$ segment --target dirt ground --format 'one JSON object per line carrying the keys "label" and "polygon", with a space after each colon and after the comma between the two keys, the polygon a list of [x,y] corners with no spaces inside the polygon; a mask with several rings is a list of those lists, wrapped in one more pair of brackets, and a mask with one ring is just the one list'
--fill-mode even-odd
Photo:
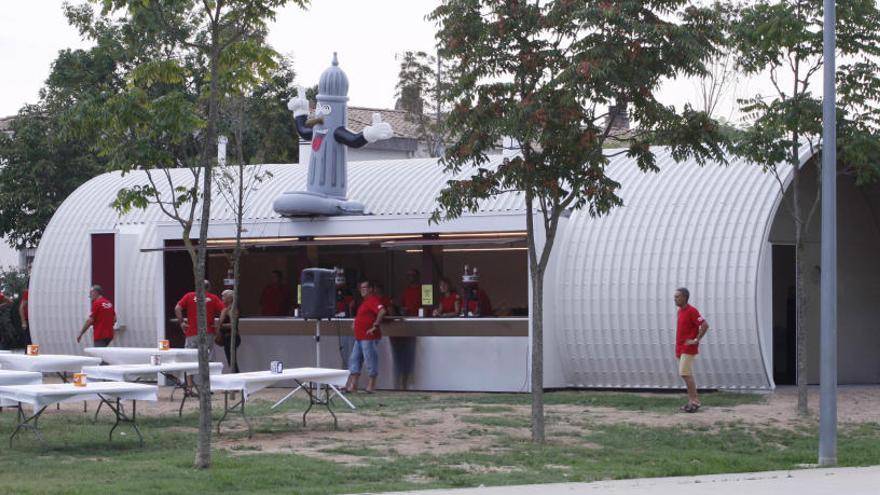
{"label": "dirt ground", "polygon": [[[339,413],[339,429],[333,430],[331,416],[323,408],[316,408],[308,415],[309,427],[299,427],[304,406],[303,401],[286,404],[272,414],[270,432],[261,432],[259,426],[266,418],[254,418],[255,434],[250,440],[246,435],[246,426],[239,415],[231,415],[223,424],[222,434],[214,437],[216,446],[234,453],[277,452],[294,453],[344,463],[357,464],[363,461],[363,456],[345,454],[353,450],[368,449],[380,455],[384,452],[411,455],[425,453],[443,454],[479,450],[491,451],[496,440],[494,435],[472,433],[490,429],[517,438],[528,438],[529,405],[507,405],[446,407],[408,408],[402,411],[376,407],[385,398],[399,401],[411,393],[414,398],[428,395],[440,397],[444,395],[409,392],[382,392],[370,397],[373,405],[348,413]],[[797,389],[785,387],[768,394],[764,402],[726,407],[705,407],[695,414],[661,411],[650,412],[567,405],[546,405],[548,440],[555,442],[566,442],[566,430],[581,433],[592,424],[624,423],[665,427],[703,425],[709,427],[721,423],[740,423],[769,427],[798,429],[814,423],[818,407],[818,389],[811,389],[809,398],[813,418],[803,419],[796,414]],[[841,425],[880,421],[880,387],[840,387],[838,399],[838,417]],[[138,415],[176,416],[179,401],[169,401],[170,388],[164,387],[157,403],[138,403]],[[250,400],[276,401],[287,393],[287,389],[266,389],[251,396]],[[62,410],[82,413],[82,403],[65,403]],[[501,418],[500,422],[491,427],[479,422],[480,417]],[[184,410],[189,413],[197,409],[196,399],[188,399]],[[215,410],[222,410],[223,396],[218,394],[212,403]],[[183,422],[178,428],[195,430],[196,425]],[[360,394],[353,398],[355,405],[363,401]],[[284,424],[291,425],[289,432],[285,431]]]}

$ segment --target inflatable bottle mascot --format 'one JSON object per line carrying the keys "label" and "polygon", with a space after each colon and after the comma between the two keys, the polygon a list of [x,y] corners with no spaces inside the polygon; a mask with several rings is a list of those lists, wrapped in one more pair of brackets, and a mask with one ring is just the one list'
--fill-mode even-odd
{"label": "inflatable bottle mascot", "polygon": [[314,118],[308,120],[309,104],[302,87],[298,87],[297,96],[287,104],[294,115],[297,131],[301,138],[311,141],[312,152],[310,156],[306,191],[286,192],[274,200],[273,209],[283,216],[324,216],[362,214],[365,205],[347,199],[347,180],[346,147],[359,148],[369,143],[391,138],[393,134],[390,124],[382,122],[379,113],[374,114],[372,125],[365,127],[361,133],[353,133],[345,128],[347,121],[348,80],[344,72],[339,68],[335,52],[332,65],[322,73],[319,81]]}

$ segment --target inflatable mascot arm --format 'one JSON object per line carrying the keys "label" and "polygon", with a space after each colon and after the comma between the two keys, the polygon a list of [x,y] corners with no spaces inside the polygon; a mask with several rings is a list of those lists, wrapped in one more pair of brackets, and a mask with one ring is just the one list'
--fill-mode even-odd
{"label": "inflatable mascot arm", "polygon": [[[369,143],[373,143],[382,140],[390,139],[393,135],[393,130],[390,124],[382,121],[380,113],[374,113],[372,117],[372,124],[366,127],[359,133],[354,133],[341,126],[334,129],[333,134],[336,141],[354,148],[359,148]],[[293,112],[298,134],[305,140],[313,140],[313,128],[316,124],[323,123],[323,119],[328,110],[321,105],[316,106],[314,119],[308,120],[309,106],[303,86],[297,86],[297,96],[288,101],[288,109]]]}

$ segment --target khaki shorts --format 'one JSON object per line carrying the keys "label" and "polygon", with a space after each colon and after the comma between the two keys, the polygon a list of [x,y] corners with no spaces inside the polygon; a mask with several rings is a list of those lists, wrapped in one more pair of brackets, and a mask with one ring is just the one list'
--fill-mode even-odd
{"label": "khaki shorts", "polygon": [[[185,336],[185,348],[190,349],[198,349],[198,334],[193,336]],[[213,360],[214,343],[214,334],[207,334],[208,346],[208,360],[211,361]]]}
{"label": "khaki shorts", "polygon": [[693,365],[696,355],[686,354],[681,354],[679,361],[679,376],[693,376]]}

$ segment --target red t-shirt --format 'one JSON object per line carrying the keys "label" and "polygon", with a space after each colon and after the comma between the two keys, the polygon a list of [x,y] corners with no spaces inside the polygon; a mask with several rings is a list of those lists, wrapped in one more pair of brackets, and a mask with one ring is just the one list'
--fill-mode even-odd
{"label": "red t-shirt", "polygon": [[285,316],[287,313],[287,306],[291,298],[290,292],[286,286],[282,285],[271,284],[265,287],[260,297],[261,315],[268,316]]}
{"label": "red t-shirt", "polygon": [[95,340],[108,339],[112,339],[114,336],[115,310],[112,302],[101,295],[92,302],[90,316],[94,330],[93,337]]}
{"label": "red t-shirt", "polygon": [[403,312],[405,316],[414,316],[418,315],[418,311],[421,306],[421,287],[417,285],[413,286],[407,286],[402,293],[401,302]]}
{"label": "red t-shirt", "polygon": [[384,307],[379,297],[371,295],[364,299],[358,308],[354,323],[354,331],[356,340],[376,340],[381,338],[381,329],[377,326],[376,331],[371,334],[366,333],[373,325],[379,313]]}
{"label": "red t-shirt", "polygon": [[387,295],[381,295],[383,296],[378,296],[380,300],[380,303],[385,307],[386,311],[386,312],[390,311],[391,305],[392,307],[393,302],[391,297]]}
{"label": "red t-shirt", "polygon": [[11,300],[6,297],[1,291],[0,293],[0,304],[6,303],[7,302],[11,302]]}
{"label": "red t-shirt", "polygon": [[454,292],[451,292],[442,297],[440,303],[440,307],[441,313],[455,313],[455,302],[461,299],[458,293]]}
{"label": "red t-shirt", "polygon": [[676,356],[677,358],[684,354],[697,355],[699,344],[693,345],[686,345],[685,341],[698,338],[699,332],[699,326],[705,321],[697,309],[689,304],[678,310],[678,314],[676,338]]}
{"label": "red t-shirt", "polygon": [[[184,295],[176,305],[183,307],[187,321],[187,327],[184,333],[186,337],[197,336],[197,314],[196,293],[192,291]],[[216,295],[207,291],[205,295],[206,306],[207,328],[207,333],[211,334],[215,333],[214,323],[216,318],[225,307],[221,299]]]}
{"label": "red t-shirt", "polygon": [[477,289],[477,300],[468,300],[468,312],[476,314],[478,306],[480,310],[479,312],[480,316],[491,316],[492,312],[492,308],[490,300],[487,294],[481,289]]}

